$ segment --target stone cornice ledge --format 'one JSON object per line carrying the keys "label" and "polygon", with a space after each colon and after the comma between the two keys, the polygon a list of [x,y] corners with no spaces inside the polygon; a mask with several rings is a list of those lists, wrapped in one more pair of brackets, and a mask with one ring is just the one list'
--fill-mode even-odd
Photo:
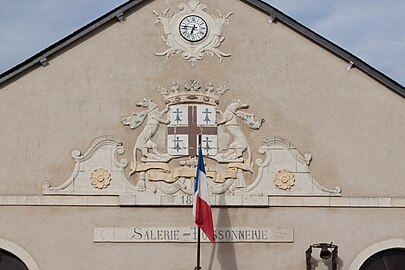
{"label": "stone cornice ledge", "polygon": [[[339,208],[405,208],[405,197],[301,197],[273,196],[269,197],[265,196],[211,196],[211,206],[250,207],[316,207]],[[160,206],[164,207],[177,206],[191,206],[192,202],[192,196],[188,195],[179,195],[175,196],[163,195],[148,196],[136,195],[106,196],[83,196],[51,195],[0,195],[0,206],[116,206],[128,207],[135,206]]]}

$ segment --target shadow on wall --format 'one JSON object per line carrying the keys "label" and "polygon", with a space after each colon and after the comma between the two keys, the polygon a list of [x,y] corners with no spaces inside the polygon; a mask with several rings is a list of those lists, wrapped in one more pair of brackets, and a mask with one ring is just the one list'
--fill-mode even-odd
{"label": "shadow on wall", "polygon": [[[215,251],[217,254],[217,258],[220,265],[221,270],[238,270],[235,251],[234,247],[234,243],[215,243],[212,248],[208,270],[214,270],[213,265],[215,255]],[[227,207],[220,207],[218,213],[216,221],[215,228],[218,227],[232,227],[229,215],[229,211]],[[225,200],[223,196],[219,197],[220,204],[225,204],[225,201],[220,200]]]}

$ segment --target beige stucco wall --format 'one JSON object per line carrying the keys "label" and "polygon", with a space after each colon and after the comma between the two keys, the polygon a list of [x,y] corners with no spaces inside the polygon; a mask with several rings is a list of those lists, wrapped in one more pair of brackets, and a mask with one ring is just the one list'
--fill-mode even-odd
{"label": "beige stucco wall", "polygon": [[[347,72],[347,63],[291,30],[280,22],[269,24],[267,15],[238,0],[205,0],[211,14],[218,8],[224,13],[233,11],[229,26],[224,27],[225,40],[220,49],[233,55],[221,63],[215,58],[206,57],[194,68],[178,54],[167,59],[152,54],[167,49],[161,40],[162,26],[154,26],[155,16],[151,10],[161,12],[169,6],[175,13],[178,2],[157,0],[148,3],[128,14],[124,23],[111,23],[51,58],[49,66],[37,68],[0,87],[0,194],[42,194],[42,182],[48,181],[55,186],[65,181],[73,170],[72,149],[79,149],[84,153],[95,138],[104,135],[113,135],[122,139],[129,161],[134,141],[141,129],[131,130],[121,124],[120,118],[140,109],[134,106],[142,97],[150,97],[163,109],[164,99],[152,89],[157,85],[169,87],[173,80],[181,84],[192,78],[203,83],[226,84],[232,89],[221,100],[221,110],[235,97],[250,104],[249,112],[263,117],[266,121],[260,130],[254,131],[242,127],[256,153],[263,139],[278,136],[289,140],[301,153],[310,152],[313,158],[310,168],[313,176],[325,187],[342,186],[342,196],[372,196],[405,197],[405,190],[403,158],[405,153],[405,100],[355,68]],[[132,226],[136,225],[191,226],[190,208],[184,208],[56,207],[0,206],[0,238],[12,240],[31,253],[41,269],[158,269],[171,265],[168,269],[193,269],[195,254],[194,246],[189,244],[94,244],[92,239],[94,226]],[[273,226],[294,227],[294,244],[229,244],[215,246],[203,245],[203,269],[207,269],[210,253],[214,254],[213,269],[266,269],[270,263],[273,269],[303,269],[305,251],[311,243],[336,239],[344,269],[365,247],[382,240],[392,238],[405,238],[404,231],[403,209],[369,209],[277,208],[223,208],[214,210],[214,217],[220,225],[230,221],[237,226]],[[163,127],[158,140],[165,140]]]}
{"label": "beige stucco wall", "polygon": [[[30,252],[41,270],[52,269],[143,269],[174,269],[179,270],[194,269],[196,254],[196,244],[157,243],[153,244],[129,243],[93,243],[93,226],[151,226],[164,223],[167,227],[193,226],[191,219],[191,208],[179,208],[175,210],[168,208],[108,208],[98,207],[92,208],[70,207],[38,207],[34,209],[27,207],[11,208],[1,208],[2,215],[8,218],[0,223],[0,229],[3,238],[11,240]],[[391,238],[393,234],[400,238],[405,238],[405,234],[402,229],[405,223],[401,217],[403,210],[397,209],[362,209],[286,208],[259,209],[215,208],[212,214],[218,226],[247,226],[266,227],[289,226],[294,228],[294,243],[250,243],[220,244],[213,246],[207,243],[202,245],[201,261],[203,269],[243,270],[252,269],[270,269],[274,270],[295,269],[305,269],[305,251],[310,244],[331,239],[339,246],[340,269],[347,269],[356,256],[367,247],[379,241]],[[327,269],[321,259],[316,269]],[[313,257],[318,259],[319,250],[314,249]],[[212,267],[208,267],[212,259]]]}
{"label": "beige stucco wall", "polygon": [[260,131],[251,132],[246,129],[255,150],[264,137],[279,136],[289,140],[302,152],[309,151],[313,156],[311,170],[316,179],[325,186],[342,185],[344,195],[385,195],[402,196],[404,187],[402,166],[400,161],[405,152],[405,108],[403,99],[358,70],[347,71],[345,62],[289,29],[281,23],[268,24],[266,15],[239,1],[207,1],[208,7],[234,13],[230,18],[230,25],[224,27],[225,40],[221,49],[232,54],[221,63],[215,58],[207,57],[194,68],[178,55],[169,58],[157,57],[152,53],[163,51],[165,47],[161,40],[162,27],[154,25],[155,16],[151,10],[163,11],[169,4],[164,1],[153,1],[127,17],[125,24],[115,23],[81,41],[54,58],[50,58],[50,66],[38,68],[8,85],[3,85],[0,94],[1,150],[1,175],[0,192],[8,194],[25,194],[40,193],[42,181],[50,181],[55,184],[63,182],[73,168],[69,152],[75,148],[85,151],[94,138],[104,135],[114,135],[122,139],[129,154],[138,130],[132,131],[120,124],[120,117],[138,109],[133,105],[143,97],[150,97],[162,106],[163,98],[153,90],[156,85],[169,86],[173,80],[182,84],[189,79],[195,79],[203,83],[212,82],[216,85],[227,84],[231,89],[220,102],[222,110],[232,98],[239,98],[251,105],[249,111],[265,118],[266,122]]}

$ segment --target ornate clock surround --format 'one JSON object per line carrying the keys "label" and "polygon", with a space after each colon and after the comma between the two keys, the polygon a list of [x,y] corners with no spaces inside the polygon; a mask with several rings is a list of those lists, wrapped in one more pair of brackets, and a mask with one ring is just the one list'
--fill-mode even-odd
{"label": "ornate clock surround", "polygon": [[[179,4],[178,9],[181,11],[175,14],[170,13],[170,9],[166,9],[161,16],[155,9],[153,12],[157,17],[155,24],[162,24],[164,29],[164,36],[161,37],[168,48],[166,51],[154,53],[158,56],[165,56],[167,58],[175,54],[181,53],[183,59],[188,60],[192,66],[196,65],[198,60],[202,60],[205,55],[216,56],[222,62],[223,57],[228,57],[232,55],[218,49],[221,45],[225,38],[222,35],[223,24],[229,24],[229,18],[232,14],[232,11],[226,15],[224,15],[217,9],[218,16],[212,15],[206,12],[207,6],[203,4],[198,0],[188,0],[184,3]],[[192,16],[201,18],[207,24],[207,30],[204,36],[195,41],[184,38],[179,30],[182,21],[186,18]]]}

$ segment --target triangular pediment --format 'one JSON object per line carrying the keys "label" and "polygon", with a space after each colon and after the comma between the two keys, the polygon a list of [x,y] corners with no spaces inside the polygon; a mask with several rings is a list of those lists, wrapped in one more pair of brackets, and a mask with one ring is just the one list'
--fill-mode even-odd
{"label": "triangular pediment", "polygon": [[[246,2],[253,7],[269,16],[269,22],[281,23],[287,26],[306,38],[340,58],[347,62],[348,69],[357,68],[380,83],[387,87],[391,90],[404,97],[405,95],[405,88],[401,85],[354,55],[306,27],[268,3],[258,0],[241,1]],[[125,3],[107,13],[86,25],[31,57],[23,62],[8,70],[0,75],[0,85],[22,74],[31,68],[41,66],[46,66],[49,58],[53,57],[70,45],[79,39],[92,35],[96,31],[107,24],[118,22],[123,23],[128,13],[132,13],[136,10],[141,8],[151,2],[150,0],[133,0]]]}
{"label": "triangular pediment", "polygon": [[[377,141],[396,131],[394,123],[401,121],[401,109],[394,115],[386,114],[386,102],[392,110],[402,107],[403,88],[356,57],[320,36],[270,5],[259,1],[181,0],[174,2],[156,1],[129,1],[97,19],[2,75],[2,86],[8,90],[2,92],[2,102],[15,105],[15,116],[2,118],[4,124],[13,128],[18,136],[6,136],[5,151],[10,152],[22,137],[32,144],[30,150],[40,148],[42,155],[54,157],[41,164],[39,160],[29,162],[30,170],[5,169],[5,177],[14,177],[13,172],[18,171],[18,179],[26,179],[31,171],[35,186],[48,194],[138,194],[138,188],[170,194],[189,192],[198,134],[202,135],[210,161],[208,174],[215,195],[230,193],[245,196],[340,196],[347,170],[358,172],[353,178],[366,178],[367,170],[356,170],[364,164],[359,161],[348,163],[352,149],[364,153],[370,152],[369,144],[360,139],[369,134]],[[33,169],[39,166],[62,167],[55,173]],[[348,192],[362,190],[361,182],[352,181]],[[107,178],[104,184],[88,182],[100,174]],[[124,150],[123,163],[117,157],[122,145]],[[25,134],[32,134],[39,146],[27,139]],[[142,177],[159,182],[148,186]],[[376,153],[379,162],[388,162],[384,156]],[[16,156],[24,155],[24,149],[17,149]],[[32,116],[35,121],[25,121],[26,114]],[[73,149],[79,149],[70,156],[65,155]],[[53,145],[49,150],[40,147],[44,145]],[[310,166],[311,154],[315,157]]]}

